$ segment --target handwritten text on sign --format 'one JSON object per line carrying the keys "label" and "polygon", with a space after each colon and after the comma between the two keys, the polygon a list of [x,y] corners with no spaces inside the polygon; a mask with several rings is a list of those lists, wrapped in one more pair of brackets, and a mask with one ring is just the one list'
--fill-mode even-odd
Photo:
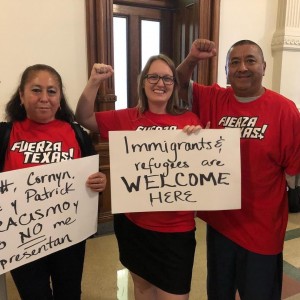
{"label": "handwritten text on sign", "polygon": [[0,274],[77,243],[87,238],[97,231],[98,194],[87,188],[85,183],[89,175],[98,171],[99,159],[96,155],[79,159],[71,160],[13,171],[0,173]]}
{"label": "handwritten text on sign", "polygon": [[110,149],[111,183],[112,213],[151,211],[212,210],[237,209],[241,207],[240,153],[240,129],[205,129],[196,134],[188,135],[180,130],[156,131],[117,131],[109,133]]}

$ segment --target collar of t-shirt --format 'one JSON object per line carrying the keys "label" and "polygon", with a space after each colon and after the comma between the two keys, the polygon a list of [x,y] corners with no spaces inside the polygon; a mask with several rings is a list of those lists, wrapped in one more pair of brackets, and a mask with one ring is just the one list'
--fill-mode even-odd
{"label": "collar of t-shirt", "polygon": [[261,96],[246,97],[240,97],[235,95],[235,97],[239,102],[246,103],[253,101],[259,98]]}

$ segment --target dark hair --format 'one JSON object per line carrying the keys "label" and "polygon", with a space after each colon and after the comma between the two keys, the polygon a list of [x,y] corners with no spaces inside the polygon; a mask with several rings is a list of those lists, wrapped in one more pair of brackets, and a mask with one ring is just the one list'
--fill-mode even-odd
{"label": "dark hair", "polygon": [[165,62],[170,68],[173,74],[174,78],[174,87],[173,92],[167,104],[166,108],[166,112],[170,114],[175,115],[184,113],[187,109],[180,106],[177,89],[178,89],[178,79],[174,62],[167,56],[163,54],[159,54],[150,57],[147,62],[143,69],[138,78],[138,102],[137,106],[140,113],[142,113],[149,109],[148,100],[145,92],[144,85],[145,76],[146,76],[149,70],[152,63],[157,60],[161,60]]}
{"label": "dark hair", "polygon": [[238,46],[247,45],[254,45],[259,51],[261,55],[263,62],[264,60],[264,55],[262,50],[260,46],[256,43],[250,40],[241,40],[239,41],[238,41],[232,45],[229,49],[227,53],[226,60],[226,64],[228,63],[229,57],[232,50],[234,48]]}
{"label": "dark hair", "polygon": [[36,73],[42,71],[46,71],[53,75],[56,78],[60,88],[61,99],[60,100],[60,108],[56,113],[55,118],[69,122],[74,122],[74,114],[72,110],[69,106],[63,91],[63,86],[61,77],[55,69],[50,66],[42,64],[36,64],[26,68],[23,73],[21,77],[20,83],[16,90],[7,104],[5,109],[6,115],[6,121],[23,121],[26,117],[26,111],[23,105],[21,105],[20,92],[23,93],[25,86],[32,76]]}

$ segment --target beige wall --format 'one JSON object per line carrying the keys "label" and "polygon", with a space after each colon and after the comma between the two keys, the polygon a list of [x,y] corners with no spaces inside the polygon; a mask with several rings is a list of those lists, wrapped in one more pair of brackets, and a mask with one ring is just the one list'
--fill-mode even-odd
{"label": "beige wall", "polygon": [[[49,64],[59,71],[63,79],[67,96],[72,108],[75,109],[76,103],[87,79],[86,39],[85,24],[85,0],[80,0],[0,0],[0,116],[0,120],[3,119],[3,108],[17,84],[21,73],[28,65],[39,63]],[[277,8],[278,0],[254,0],[250,1],[232,0],[221,0],[220,41],[218,77],[218,83],[223,86],[227,84],[224,70],[226,53],[229,47],[239,39],[251,39],[260,44],[264,52],[267,63],[267,69],[263,84],[268,88],[272,88],[273,68],[273,57],[271,47],[272,38],[276,29]],[[293,90],[291,95],[300,95],[300,91],[295,91],[300,85],[290,85]],[[297,74],[289,73],[290,78],[298,78]],[[293,99],[300,106],[300,97]],[[300,63],[300,54],[296,52],[297,59]],[[289,97],[289,90],[285,90],[286,96]],[[292,64],[294,62],[286,61]]]}
{"label": "beige wall", "polygon": [[63,79],[66,95],[73,109],[82,90],[87,79],[86,39],[85,22],[85,0],[53,0],[49,1],[43,0],[1,0],[0,5],[0,113],[0,120],[3,120],[3,108],[19,82],[20,75],[27,66],[38,63],[48,64],[57,69]]}

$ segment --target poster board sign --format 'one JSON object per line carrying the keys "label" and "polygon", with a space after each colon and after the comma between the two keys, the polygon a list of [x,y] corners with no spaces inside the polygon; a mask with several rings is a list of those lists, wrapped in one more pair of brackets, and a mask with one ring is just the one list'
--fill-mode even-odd
{"label": "poster board sign", "polygon": [[0,173],[0,275],[22,265],[82,241],[97,232],[98,194],[86,187],[86,181],[89,175],[97,172],[99,168],[99,155],[88,157],[12,171]]}
{"label": "poster board sign", "polygon": [[111,184],[112,213],[163,211],[210,210],[241,209],[240,149],[240,128],[232,129],[208,129],[202,130],[196,134],[188,135],[181,130],[143,131],[117,131],[109,132],[109,141]]}

